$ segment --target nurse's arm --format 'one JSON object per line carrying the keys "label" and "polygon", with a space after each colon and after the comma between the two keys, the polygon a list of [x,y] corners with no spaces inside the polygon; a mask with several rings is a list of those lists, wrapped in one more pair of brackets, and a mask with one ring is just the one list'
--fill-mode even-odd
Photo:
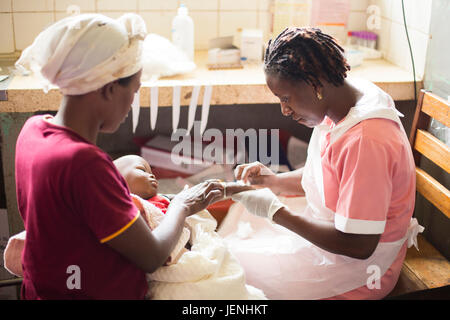
{"label": "nurse's arm", "polygon": [[302,187],[301,182],[303,175],[303,166],[302,168],[288,172],[282,173],[276,175],[276,179],[270,188],[274,193],[283,196],[289,195],[304,196],[305,193]]}
{"label": "nurse's arm", "polygon": [[376,248],[380,238],[380,234],[352,234],[342,232],[336,229],[333,221],[310,219],[297,215],[284,206],[274,214],[273,218],[274,222],[283,226],[296,233],[322,249],[332,253],[346,256],[358,259],[367,259],[372,255]]}

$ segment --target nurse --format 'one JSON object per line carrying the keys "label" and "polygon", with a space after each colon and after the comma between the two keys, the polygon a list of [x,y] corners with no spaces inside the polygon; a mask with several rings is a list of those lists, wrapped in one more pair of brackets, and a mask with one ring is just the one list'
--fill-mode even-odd
{"label": "nurse", "polygon": [[[318,29],[290,27],[284,30],[275,40],[269,41],[264,60],[264,68],[267,84],[272,93],[280,99],[281,113],[300,124],[314,129],[309,145],[305,167],[288,173],[274,174],[260,163],[245,164],[236,167],[236,177],[260,189],[234,194],[233,199],[240,201],[247,210],[231,214],[224,223],[221,233],[228,241],[245,269],[248,283],[262,289],[270,299],[377,299],[386,296],[395,286],[407,248],[406,241],[415,200],[415,168],[410,146],[391,97],[373,84],[364,80],[346,78],[349,67],[343,55],[343,49],[328,35]],[[238,228],[232,228],[242,222],[250,224],[251,229],[246,237],[239,236]],[[275,195],[295,195],[306,197],[289,199],[283,203]],[[272,222],[263,221],[258,217],[269,218]]]}
{"label": "nurse", "polygon": [[27,236],[23,256],[23,282],[21,294],[23,299],[143,299],[147,292],[146,272],[153,272],[164,263],[180,237],[186,217],[203,209],[223,196],[223,186],[217,182],[204,182],[176,195],[168,208],[165,220],[151,232],[132,200],[128,186],[108,155],[95,145],[98,134],[115,132],[130,111],[133,99],[140,86],[142,41],[146,34],[145,22],[136,14],[127,14],[116,20],[97,14],[87,14],[64,19],[45,29],[23,53],[17,64],[33,71],[44,80],[46,90],[51,85],[58,87],[63,95],[60,107],[56,116],[46,115],[33,116],[25,124],[17,140],[15,165],[18,207],[24,223]]}

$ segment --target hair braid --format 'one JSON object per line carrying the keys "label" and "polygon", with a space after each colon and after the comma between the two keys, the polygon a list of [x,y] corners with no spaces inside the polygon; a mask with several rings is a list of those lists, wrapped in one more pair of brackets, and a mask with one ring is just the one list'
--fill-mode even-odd
{"label": "hair braid", "polygon": [[315,90],[323,86],[320,79],[323,79],[337,86],[341,85],[346,77],[347,72],[350,68],[343,54],[344,52],[343,48],[337,44],[335,40],[330,36],[321,32],[321,30],[316,28],[306,28],[290,27],[281,32],[274,40],[270,40],[267,47],[264,58],[264,71],[269,74],[276,74],[282,77],[292,80],[300,80],[312,85]]}

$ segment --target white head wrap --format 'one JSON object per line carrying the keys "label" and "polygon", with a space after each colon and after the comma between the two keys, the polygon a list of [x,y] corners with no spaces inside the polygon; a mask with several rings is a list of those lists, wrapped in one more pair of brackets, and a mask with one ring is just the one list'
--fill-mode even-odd
{"label": "white head wrap", "polygon": [[111,81],[130,76],[139,71],[142,67],[141,57],[142,53],[142,41],[145,37],[147,32],[145,23],[139,15],[128,13],[115,20],[100,14],[85,14],[69,17],[61,20],[50,26],[38,35],[33,44],[25,49],[16,64],[17,67],[31,70],[43,80],[44,91],[47,92],[51,83],[59,88],[64,95],[78,95],[87,93],[98,89]]}

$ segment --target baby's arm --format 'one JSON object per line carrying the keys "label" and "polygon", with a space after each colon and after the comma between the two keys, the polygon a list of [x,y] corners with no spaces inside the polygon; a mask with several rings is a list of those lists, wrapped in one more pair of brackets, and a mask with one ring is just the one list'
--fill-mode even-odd
{"label": "baby's arm", "polygon": [[224,182],[225,187],[226,191],[226,197],[231,197],[233,194],[242,192],[244,191],[255,190],[256,188],[250,185],[246,185],[241,182]]}

